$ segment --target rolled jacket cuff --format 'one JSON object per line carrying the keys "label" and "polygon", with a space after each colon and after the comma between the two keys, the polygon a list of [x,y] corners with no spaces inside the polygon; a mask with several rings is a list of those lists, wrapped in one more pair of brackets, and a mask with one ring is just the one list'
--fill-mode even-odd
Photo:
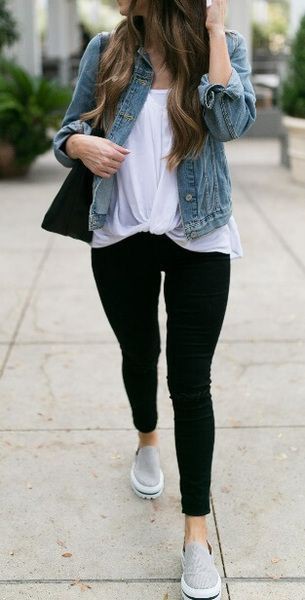
{"label": "rolled jacket cuff", "polygon": [[204,74],[201,78],[201,82],[198,87],[200,100],[201,104],[207,108],[212,110],[215,100],[215,93],[222,92],[230,97],[234,99],[242,97],[244,93],[244,89],[239,75],[233,66],[230,78],[226,86],[216,83],[210,83],[209,79],[208,74]]}
{"label": "rolled jacket cuff", "polygon": [[53,146],[55,154],[58,159],[64,166],[71,167],[75,164],[76,160],[69,157],[61,148],[64,143],[71,134],[78,133],[90,135],[93,128],[85,121],[75,120],[62,127],[53,139]]}

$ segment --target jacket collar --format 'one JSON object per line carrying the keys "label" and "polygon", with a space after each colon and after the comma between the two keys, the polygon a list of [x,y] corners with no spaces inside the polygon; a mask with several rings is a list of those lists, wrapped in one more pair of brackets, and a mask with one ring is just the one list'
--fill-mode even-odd
{"label": "jacket collar", "polygon": [[153,66],[150,60],[149,55],[146,50],[145,50],[143,46],[141,46],[137,49],[137,53],[142,56],[142,57],[148,64],[151,68],[152,70],[153,68]]}

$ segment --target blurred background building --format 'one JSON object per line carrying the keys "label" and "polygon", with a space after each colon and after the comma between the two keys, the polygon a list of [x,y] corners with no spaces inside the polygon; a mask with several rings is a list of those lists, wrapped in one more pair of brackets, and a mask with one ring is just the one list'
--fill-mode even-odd
{"label": "blurred background building", "polygon": [[[117,8],[117,0],[25,0],[7,0],[7,5],[16,19],[20,36],[18,41],[7,50],[7,55],[15,60],[32,74],[42,74],[50,78],[56,78],[61,84],[74,83],[80,57],[90,38],[98,31],[112,29],[122,17]],[[305,11],[305,0],[235,0],[230,3],[227,19],[227,26],[240,31],[246,37],[250,59],[253,65],[252,78],[257,94],[257,106],[259,113],[257,121],[247,134],[251,136],[283,136],[280,110],[277,105],[277,94],[281,81],[286,75],[290,44],[292,38]]]}
{"label": "blurred background building", "polygon": [[[63,64],[80,53],[83,46],[82,42],[101,30],[111,30],[122,17],[117,9],[117,0],[25,0],[7,0],[6,4],[18,22],[20,34],[20,39],[9,52],[17,57],[19,63],[33,73],[41,73],[49,60],[56,60],[61,77],[67,82],[69,76],[69,68],[61,68]],[[250,56],[254,61],[254,72],[276,72],[283,58],[289,38],[297,28],[301,15],[305,13],[305,0],[235,0],[229,5],[227,21],[227,25],[242,32],[246,36]]]}

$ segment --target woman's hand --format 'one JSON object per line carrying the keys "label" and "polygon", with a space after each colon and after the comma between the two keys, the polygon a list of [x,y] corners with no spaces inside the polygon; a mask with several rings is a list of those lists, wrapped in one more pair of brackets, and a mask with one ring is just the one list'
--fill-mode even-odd
{"label": "woman's hand", "polygon": [[78,158],[84,163],[86,167],[96,175],[105,178],[109,178],[118,171],[126,157],[130,151],[123,147],[118,145],[107,139],[92,135],[77,134],[73,134],[66,140],[66,152],[70,158]]}
{"label": "woman's hand", "polygon": [[[209,33],[216,31],[224,32],[225,26],[225,20],[227,9],[227,0],[212,0],[212,5],[207,8],[207,16],[205,25]],[[205,2],[207,0],[202,0]]]}

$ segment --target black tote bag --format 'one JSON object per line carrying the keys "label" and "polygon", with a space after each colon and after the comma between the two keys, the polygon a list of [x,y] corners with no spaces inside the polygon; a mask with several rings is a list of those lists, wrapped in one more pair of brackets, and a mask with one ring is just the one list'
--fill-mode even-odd
{"label": "black tote bag", "polygon": [[[93,231],[89,231],[88,227],[89,215],[89,208],[92,201],[92,194],[93,174],[84,164],[79,158],[74,165],[67,176],[44,216],[41,226],[45,230],[74,238],[86,242],[90,243],[93,235]],[[100,36],[100,55],[110,38],[109,32],[104,37],[103,32]],[[105,137],[103,129],[96,128],[92,128],[91,135],[95,135],[101,137]]]}
{"label": "black tote bag", "polygon": [[[41,226],[45,230],[84,241],[90,243],[93,235],[93,231],[88,231],[89,208],[92,201],[92,194],[93,174],[84,164],[81,160],[77,159],[76,163],[70,171],[52,202],[43,219]],[[96,135],[103,138],[103,129],[92,129],[91,135]]]}

